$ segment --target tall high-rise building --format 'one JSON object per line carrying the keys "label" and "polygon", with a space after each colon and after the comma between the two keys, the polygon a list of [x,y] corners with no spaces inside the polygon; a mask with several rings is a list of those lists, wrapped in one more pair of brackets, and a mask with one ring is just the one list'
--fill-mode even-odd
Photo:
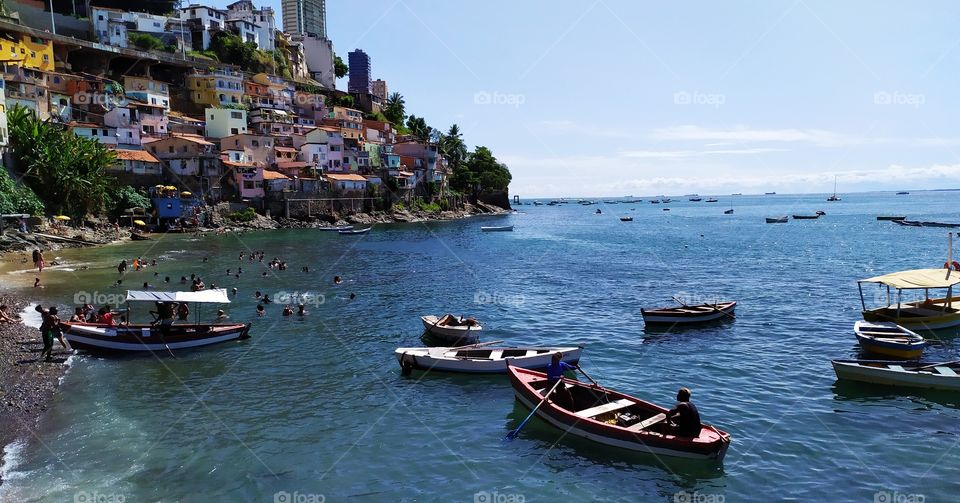
{"label": "tall high-rise building", "polygon": [[348,54],[349,79],[348,84],[348,92],[352,93],[371,94],[372,89],[371,82],[371,59],[363,50],[357,49]]}
{"label": "tall high-rise building", "polygon": [[323,39],[327,39],[326,23],[325,0],[282,0],[282,7],[283,29],[286,33],[293,35],[317,37]]}

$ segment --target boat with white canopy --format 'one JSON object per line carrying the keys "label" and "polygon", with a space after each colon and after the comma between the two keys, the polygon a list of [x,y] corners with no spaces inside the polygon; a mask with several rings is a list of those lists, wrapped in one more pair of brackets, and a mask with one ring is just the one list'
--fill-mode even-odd
{"label": "boat with white canopy", "polygon": [[[160,291],[128,291],[126,297],[126,320],[130,319],[131,303],[153,302],[158,310],[149,312],[156,316],[152,323],[110,323],[61,322],[61,326],[67,341],[76,349],[94,352],[125,352],[129,353],[167,351],[205,346],[222,342],[248,338],[250,323],[200,323],[200,306],[207,304],[230,304],[226,289],[213,289],[193,292],[185,291],[166,292]],[[176,307],[182,303],[198,305],[195,322],[191,323],[187,320],[175,320]]]}

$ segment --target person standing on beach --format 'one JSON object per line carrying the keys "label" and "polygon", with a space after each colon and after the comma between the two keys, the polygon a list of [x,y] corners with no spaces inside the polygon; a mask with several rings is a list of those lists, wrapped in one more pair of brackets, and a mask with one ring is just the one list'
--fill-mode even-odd
{"label": "person standing on beach", "polygon": [[127,268],[127,263],[126,259],[123,259],[118,266],[118,271],[121,275],[126,273]]}
{"label": "person standing on beach", "polygon": [[43,309],[38,304],[37,309],[41,314],[43,320],[41,324],[40,329],[42,335],[43,349],[40,355],[44,360],[48,362],[52,360],[53,339],[58,333],[62,343],[62,334],[59,327],[60,320],[57,314],[58,311],[56,306],[51,306],[48,311]]}

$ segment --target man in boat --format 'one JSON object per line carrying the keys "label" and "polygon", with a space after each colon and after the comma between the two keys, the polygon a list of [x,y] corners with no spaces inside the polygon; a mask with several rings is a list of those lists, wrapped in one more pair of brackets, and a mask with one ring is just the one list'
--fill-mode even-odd
{"label": "man in boat", "polygon": [[701,423],[699,414],[697,408],[690,400],[690,390],[685,387],[681,387],[677,394],[677,405],[665,414],[672,434],[683,437],[698,437],[701,430]]}
{"label": "man in boat", "polygon": [[[562,361],[563,354],[559,352],[553,354],[551,362],[546,368],[547,380],[547,386],[545,389],[549,391],[558,381],[562,380],[565,372],[577,369],[578,367]],[[575,403],[572,395],[565,385],[559,385],[554,393],[554,401],[561,407],[568,409],[573,409]]]}

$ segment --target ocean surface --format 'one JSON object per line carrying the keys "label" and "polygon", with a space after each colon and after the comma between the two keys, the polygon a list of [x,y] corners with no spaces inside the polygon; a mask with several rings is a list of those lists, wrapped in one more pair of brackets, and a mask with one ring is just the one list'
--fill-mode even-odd
{"label": "ocean surface", "polygon": [[[204,281],[240,291],[227,310],[232,319],[253,322],[252,339],[177,354],[115,359],[77,355],[36,435],[7,456],[1,501],[256,501],[286,503],[330,501],[474,501],[484,503],[593,500],[718,502],[783,500],[838,501],[955,501],[960,463],[960,395],[906,391],[837,382],[829,360],[859,356],[852,328],[861,308],[855,279],[906,269],[941,266],[947,257],[947,229],[903,227],[874,219],[883,213],[927,220],[960,221],[959,192],[844,194],[842,202],[825,202],[826,195],[719,196],[719,203],[691,202],[677,196],[672,204],[522,205],[516,214],[437,223],[378,226],[367,235],[347,236],[313,230],[291,230],[202,237],[169,234],[156,241],[52,253],[60,265],[43,272],[42,302],[71,313],[75,296],[103,302],[121,296],[126,289],[114,287],[120,258],[158,259],[157,267],[125,274],[123,286],[177,289],[179,276],[199,274]],[[734,441],[722,465],[623,452],[567,436],[536,418],[509,444],[500,440],[528,414],[515,400],[507,378],[413,373],[403,378],[392,354],[396,347],[421,345],[421,314],[472,314],[484,323],[484,341],[503,340],[510,344],[585,345],[582,367],[603,385],[670,407],[680,386],[690,387],[703,419],[731,433]],[[672,305],[674,296],[690,301],[739,300],[735,321],[693,329],[645,333],[639,308]],[[308,316],[281,317],[281,304],[268,305],[265,318],[255,317],[256,289],[278,300],[309,292]],[[924,356],[931,360],[957,360],[960,339],[948,331]],[[276,271],[237,255],[259,249],[288,263],[288,270]],[[2,274],[3,286],[30,286],[35,275],[23,264]],[[820,219],[765,225],[763,217],[826,211]],[[480,225],[515,225],[515,232],[481,233]],[[881,300],[880,289],[865,288],[868,303]],[[244,268],[239,280],[224,272]]]}

